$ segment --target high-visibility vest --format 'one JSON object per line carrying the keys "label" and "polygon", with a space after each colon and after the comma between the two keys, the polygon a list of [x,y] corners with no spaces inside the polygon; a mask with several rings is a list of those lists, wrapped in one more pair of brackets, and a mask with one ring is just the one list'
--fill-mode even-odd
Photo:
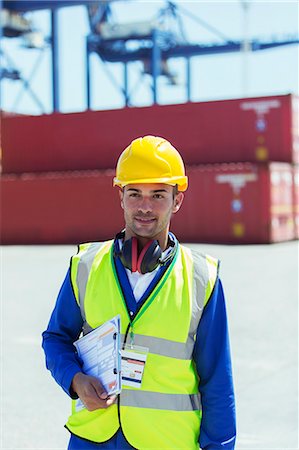
{"label": "high-visibility vest", "polygon": [[103,244],[93,243],[79,245],[79,253],[72,258],[71,269],[71,278],[76,299],[81,309],[85,331],[96,328],[120,313],[122,338],[134,332],[134,344],[149,348],[141,388],[137,389],[123,386],[116,405],[90,412],[86,409],[76,410],[77,401],[73,400],[72,413],[65,426],[75,435],[94,442],[105,442],[113,436],[120,426],[128,442],[137,449],[179,449],[194,450],[199,448],[198,441],[201,419],[201,401],[198,389],[199,378],[192,357],[198,324],[204,307],[211,295],[217,278],[219,261],[207,255],[200,254],[179,244],[174,258],[164,274],[135,316],[130,317],[117,276],[113,256],[113,240]]}

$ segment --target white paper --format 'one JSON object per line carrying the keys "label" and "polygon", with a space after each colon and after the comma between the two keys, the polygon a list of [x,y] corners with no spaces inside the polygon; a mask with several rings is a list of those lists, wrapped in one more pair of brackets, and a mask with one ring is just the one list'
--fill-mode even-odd
{"label": "white paper", "polygon": [[[83,362],[82,370],[86,374],[99,378],[108,395],[117,394],[121,391],[121,365],[120,342],[120,316],[118,315],[78,340],[74,344],[77,350],[79,356]],[[76,409],[82,409],[84,406],[78,398]]]}

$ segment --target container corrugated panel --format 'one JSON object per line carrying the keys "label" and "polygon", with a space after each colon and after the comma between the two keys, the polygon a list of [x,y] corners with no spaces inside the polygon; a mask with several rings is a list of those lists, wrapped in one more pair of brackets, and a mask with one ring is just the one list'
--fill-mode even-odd
{"label": "container corrugated panel", "polygon": [[[251,164],[231,164],[188,167],[190,187],[186,193],[182,209],[173,217],[172,228],[182,242],[240,243],[265,243],[294,239],[294,217],[292,207],[292,187],[289,182],[290,165],[276,163],[263,166]],[[2,210],[1,237],[3,244],[48,244],[55,243],[64,244],[107,239],[112,237],[124,227],[123,211],[119,205],[118,189],[112,187],[113,171],[104,172],[95,171],[91,172],[64,173],[11,175],[2,176],[1,181]]]}
{"label": "container corrugated panel", "polygon": [[168,105],[105,111],[89,111],[78,113],[20,117],[4,117],[2,121],[2,173],[13,173],[70,170],[103,169],[113,168],[121,151],[136,137],[151,134],[165,137],[177,147],[188,165],[197,164],[232,162],[263,162],[268,161],[299,162],[298,131],[295,118],[298,105],[298,98],[290,95],[278,96]]}
{"label": "container corrugated panel", "polygon": [[291,181],[292,168],[289,164],[279,163],[272,163],[264,165],[246,163],[228,164],[189,167],[190,192],[187,191],[182,209],[184,221],[180,220],[178,215],[173,218],[173,230],[187,242],[238,243],[242,244],[279,242],[293,239],[295,235],[292,202],[292,191],[293,187]]}
{"label": "container corrugated panel", "polygon": [[109,239],[123,227],[123,214],[119,202],[117,189],[112,187],[112,172],[95,172],[61,173],[52,173],[40,175],[30,174],[25,174],[21,176],[11,175],[2,176],[1,181],[2,210],[1,231],[1,240],[3,244],[67,244],[89,241]]}
{"label": "container corrugated panel", "polygon": [[293,168],[291,164],[275,163],[274,162],[269,164],[270,184],[270,198],[271,232],[272,236],[271,240],[274,242],[281,241],[290,240],[295,238],[295,225],[294,216],[293,193],[294,189],[293,178]]}
{"label": "container corrugated panel", "polygon": [[294,187],[293,193],[293,197],[294,203],[293,203],[295,227],[295,235],[298,240],[299,238],[299,165],[295,165],[293,168],[293,189]]}

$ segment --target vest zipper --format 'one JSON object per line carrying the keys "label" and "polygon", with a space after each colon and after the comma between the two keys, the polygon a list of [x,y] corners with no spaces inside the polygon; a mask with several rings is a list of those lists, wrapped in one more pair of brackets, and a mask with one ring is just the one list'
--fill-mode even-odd
{"label": "vest zipper", "polygon": [[[130,329],[132,325],[130,321],[129,323],[126,330],[124,337],[124,339],[122,349],[124,350],[127,339]],[[131,331],[130,334],[132,333]]]}
{"label": "vest zipper", "polygon": [[137,450],[138,450],[137,448],[133,447],[133,446],[127,439],[124,433],[124,431],[122,427],[120,412],[120,395],[118,395],[117,404],[118,418],[120,427],[119,430],[121,430],[123,436],[126,442],[130,445],[132,449]]}

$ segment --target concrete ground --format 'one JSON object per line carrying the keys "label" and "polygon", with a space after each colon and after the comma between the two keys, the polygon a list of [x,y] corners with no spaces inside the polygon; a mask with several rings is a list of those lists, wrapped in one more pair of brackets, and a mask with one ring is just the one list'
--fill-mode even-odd
{"label": "concrete ground", "polygon": [[[237,450],[298,449],[298,242],[290,242],[268,246],[237,246],[195,245],[202,250],[222,259],[221,274],[227,299],[237,407],[238,431]],[[70,410],[69,399],[55,383],[44,367],[44,358],[40,345],[42,332],[46,327],[60,285],[64,277],[70,256],[76,251],[75,246],[10,246],[1,248],[2,260],[1,279],[1,415],[1,449],[66,449],[69,434],[63,427]]]}

